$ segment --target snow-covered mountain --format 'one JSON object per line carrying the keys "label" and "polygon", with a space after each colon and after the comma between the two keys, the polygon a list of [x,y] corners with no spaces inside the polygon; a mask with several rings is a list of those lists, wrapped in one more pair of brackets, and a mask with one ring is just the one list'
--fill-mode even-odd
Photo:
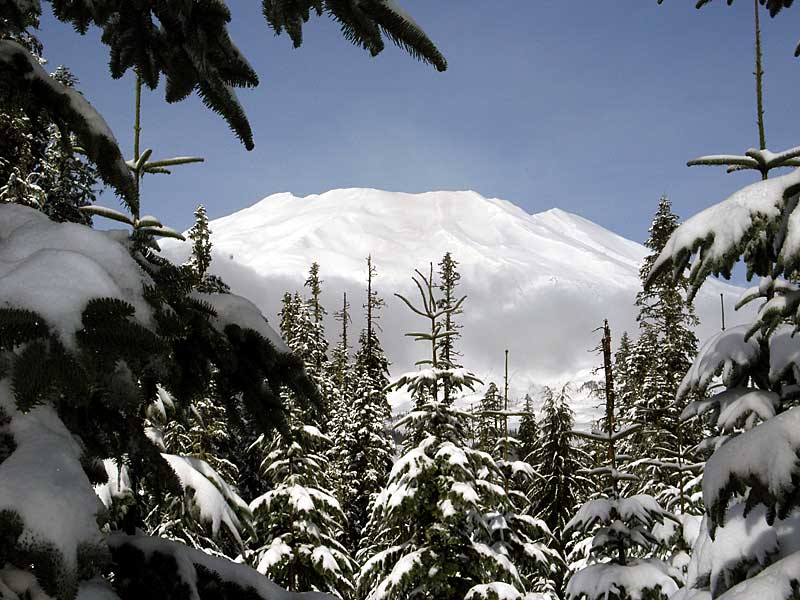
{"label": "snow-covered mountain", "polygon": [[[616,340],[624,330],[636,333],[634,299],[639,287],[638,269],[648,250],[581,217],[558,209],[530,215],[507,200],[485,198],[478,193],[445,191],[411,194],[357,188],[336,190],[300,198],[288,193],[273,194],[252,206],[211,222],[214,257],[212,271],[222,276],[236,292],[249,297],[275,324],[283,291],[301,290],[312,261],[320,262],[325,305],[330,315],[340,308],[344,291],[353,305],[354,331],[361,328],[360,308],[365,296],[366,256],[371,253],[379,275],[374,285],[388,303],[381,316],[382,339],[395,375],[410,369],[426,350],[402,334],[420,326],[393,293],[413,294],[411,278],[414,268],[427,269],[430,262],[436,264],[448,250],[459,263],[462,293],[469,295],[462,314],[463,338],[459,343],[465,365],[488,382],[502,380],[504,349],[509,349],[509,373],[513,398],[543,386],[590,380],[601,358],[591,350],[600,343],[597,329],[607,317]],[[702,340],[720,328],[720,292],[724,297],[730,325],[744,319],[731,310],[742,289],[710,280],[699,294],[695,305],[702,322],[698,334]],[[578,392],[574,405],[583,423],[594,413],[595,401]],[[186,258],[189,244],[165,243],[164,252],[178,261]],[[329,339],[338,336],[332,318],[328,324]]]}

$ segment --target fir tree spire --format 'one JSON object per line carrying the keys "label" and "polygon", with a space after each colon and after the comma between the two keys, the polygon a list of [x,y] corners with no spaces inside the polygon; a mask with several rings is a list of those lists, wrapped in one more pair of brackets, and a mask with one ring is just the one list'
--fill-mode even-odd
{"label": "fir tree spire", "polygon": [[203,281],[211,263],[211,251],[212,245],[210,239],[211,231],[208,224],[208,219],[205,208],[201,203],[194,212],[195,222],[186,236],[192,241],[192,251],[189,263],[199,281]]}

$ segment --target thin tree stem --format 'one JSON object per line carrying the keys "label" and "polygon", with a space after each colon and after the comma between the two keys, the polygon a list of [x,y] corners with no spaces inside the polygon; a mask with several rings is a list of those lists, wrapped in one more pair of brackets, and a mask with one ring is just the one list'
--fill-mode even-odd
{"label": "thin tree stem", "polygon": [[[754,0],[755,32],[755,68],[757,103],[757,118],[760,149],[766,149],[764,121],[763,94],[763,76],[761,38],[759,8],[759,0]],[[766,172],[762,177],[766,180]]]}
{"label": "thin tree stem", "polygon": [[[142,80],[138,70],[136,73],[135,96],[135,111],[134,134],[134,163],[138,163],[140,156],[141,118],[141,100]],[[134,217],[138,221],[140,214],[140,183],[141,175],[138,171],[134,173],[134,179],[136,202],[133,207]]]}

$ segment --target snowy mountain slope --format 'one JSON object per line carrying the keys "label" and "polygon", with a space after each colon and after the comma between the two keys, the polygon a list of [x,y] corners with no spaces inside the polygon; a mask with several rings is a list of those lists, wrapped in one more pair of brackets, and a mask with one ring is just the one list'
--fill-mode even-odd
{"label": "snowy mountain slope", "polygon": [[[624,330],[636,332],[634,299],[639,287],[638,269],[647,249],[574,214],[555,209],[531,215],[506,200],[485,198],[474,192],[445,191],[411,194],[357,188],[335,190],[302,198],[286,193],[272,195],[245,209],[211,222],[214,256],[213,271],[225,278],[235,291],[253,300],[274,323],[284,291],[300,290],[312,260],[321,263],[324,302],[330,314],[339,309],[344,290],[353,305],[354,329],[361,328],[360,306],[363,301],[367,254],[371,254],[380,274],[374,284],[388,304],[381,317],[382,339],[395,375],[410,369],[423,351],[402,334],[418,326],[394,293],[410,294],[413,268],[426,269],[431,260],[435,265],[448,250],[459,263],[462,293],[468,295],[463,317],[463,362],[488,382],[502,379],[503,350],[509,348],[511,389],[515,398],[544,385],[588,381],[600,358],[590,351],[598,345],[599,333],[594,331],[608,317],[616,340]],[[742,289],[712,280],[700,293],[695,304],[702,323],[698,333],[702,339],[719,328],[719,293],[724,295],[730,325],[744,320],[731,309]],[[574,404],[583,422],[594,413],[595,399],[577,397]],[[165,242],[164,254],[181,261],[188,255],[188,244]],[[327,325],[330,339],[337,334],[332,318]]]}

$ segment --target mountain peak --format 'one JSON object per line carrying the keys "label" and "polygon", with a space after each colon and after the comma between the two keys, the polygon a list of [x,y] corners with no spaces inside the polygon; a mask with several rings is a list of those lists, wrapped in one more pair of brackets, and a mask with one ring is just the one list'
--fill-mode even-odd
{"label": "mountain peak", "polygon": [[[379,273],[373,286],[388,303],[381,316],[382,339],[395,373],[411,370],[423,351],[402,334],[419,326],[393,293],[415,294],[411,279],[414,269],[437,263],[446,252],[451,253],[462,276],[459,292],[468,296],[461,319],[463,338],[458,341],[466,365],[485,381],[500,380],[503,349],[509,349],[512,363],[512,392],[521,395],[540,384],[559,385],[569,380],[586,381],[598,359],[589,351],[598,344],[594,330],[608,318],[617,339],[623,330],[636,331],[634,299],[640,287],[639,267],[648,250],[578,215],[556,208],[531,215],[507,200],[486,198],[475,191],[395,192],[366,188],[343,188],[298,198],[290,193],[273,194],[250,207],[211,222],[214,260],[210,269],[259,306],[270,319],[275,320],[284,291],[301,291],[311,262],[319,262],[323,281],[323,301],[331,315],[340,305],[343,290],[353,304],[354,331],[358,331],[366,274],[365,258],[371,255]],[[726,303],[734,304],[740,289],[709,281],[696,300],[697,313],[708,321],[700,336],[716,329],[720,291],[728,296]],[[164,241],[165,254],[180,262],[188,255],[190,244]],[[328,332],[339,326],[330,322]]]}

